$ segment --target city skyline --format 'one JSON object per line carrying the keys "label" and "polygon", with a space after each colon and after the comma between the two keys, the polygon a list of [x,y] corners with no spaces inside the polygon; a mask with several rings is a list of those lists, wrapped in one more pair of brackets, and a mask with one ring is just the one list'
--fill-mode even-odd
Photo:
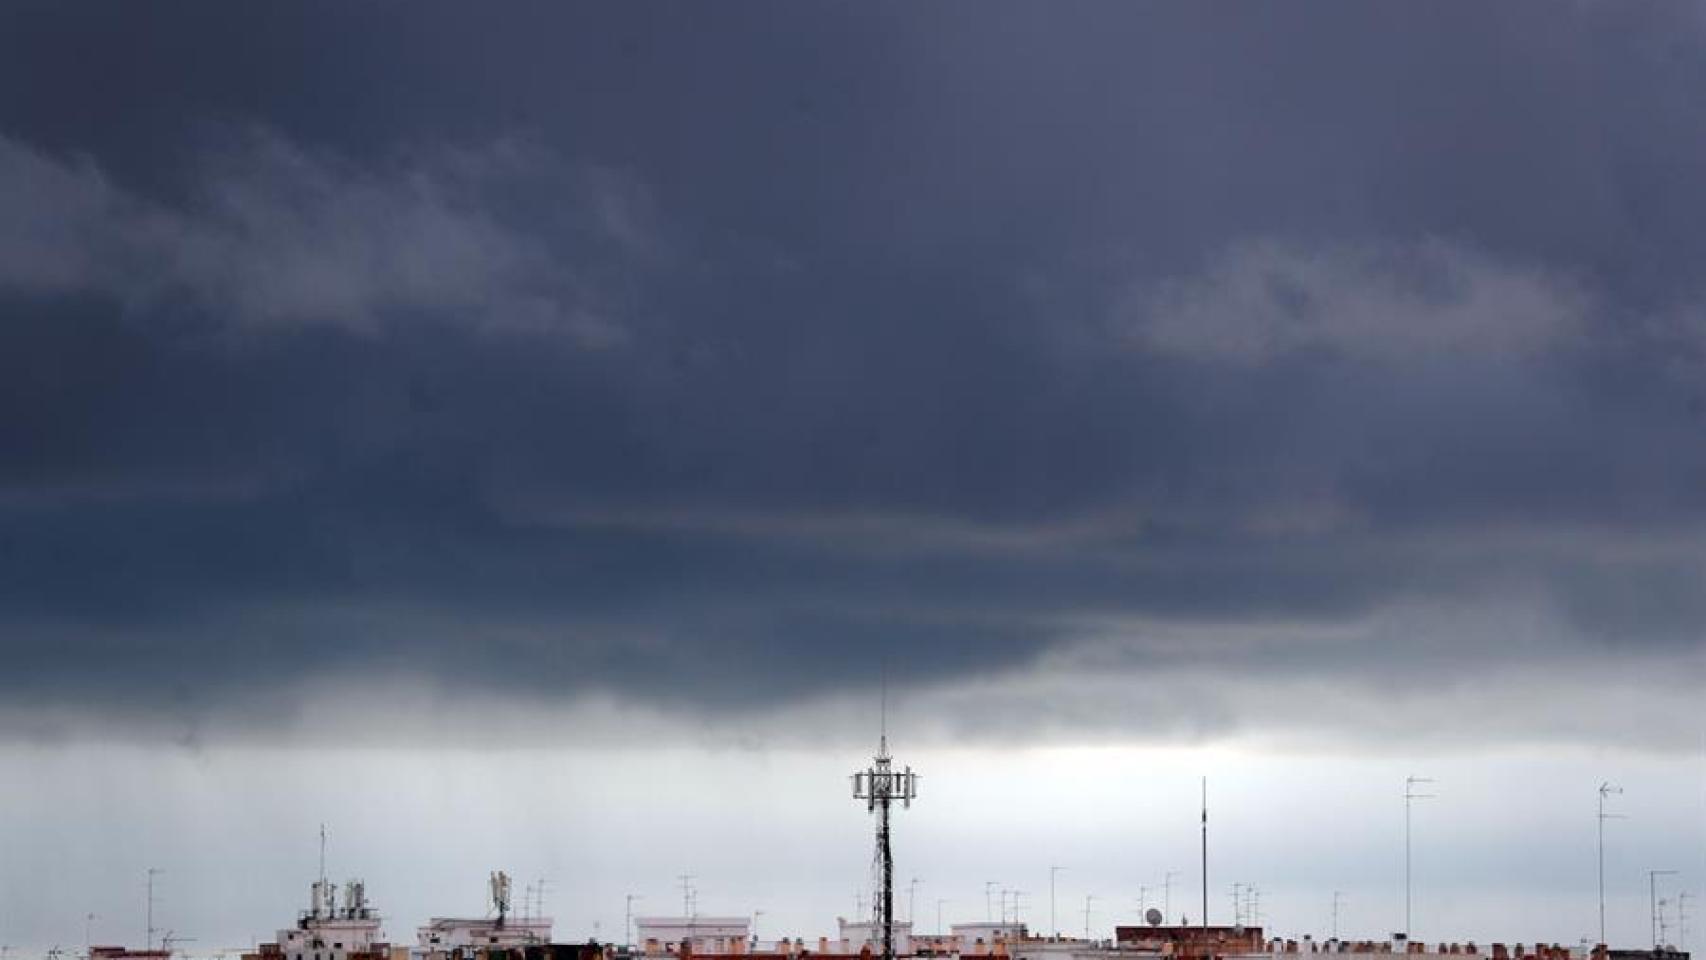
{"label": "city skyline", "polygon": [[1136,919],[1138,893],[1197,915],[1201,777],[1210,780],[1209,910],[1224,920],[1250,883],[1281,932],[1358,935],[1575,942],[1598,934],[1602,829],[1608,939],[1627,947],[1650,939],[1650,903],[1706,884],[1706,123],[1706,18],[1693,6],[1571,3],[727,3],[160,3],[0,0],[0,847],[0,944],[28,953],[83,937],[142,942],[145,871],[157,868],[155,923],[203,949],[270,935],[300,907],[325,822],[333,880],[358,875],[391,923],[476,910],[489,871],[547,879],[563,935],[615,939],[633,903],[670,903],[672,877],[697,875],[706,912],[762,911],[767,932],[825,933],[870,885],[872,822],[847,789],[882,735],[921,776],[918,803],[895,821],[895,878],[968,920],[1001,888],[1066,931]]}

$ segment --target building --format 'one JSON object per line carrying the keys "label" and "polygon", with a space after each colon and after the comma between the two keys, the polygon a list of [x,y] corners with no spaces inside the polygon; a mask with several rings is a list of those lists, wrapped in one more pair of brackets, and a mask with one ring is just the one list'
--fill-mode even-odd
{"label": "building", "polygon": [[89,960],[170,960],[171,951],[166,949],[132,949],[121,946],[103,945],[96,945],[89,948]]}
{"label": "building", "polygon": [[243,954],[244,960],[389,960],[390,946],[384,939],[379,915],[366,902],[364,884],[358,879],[344,884],[343,907],[336,907],[336,885],[321,880],[311,884],[311,906],[300,912],[295,927],[278,930],[276,942],[261,944],[254,952]]}
{"label": "building", "polygon": [[[881,956],[883,931],[878,924],[870,920],[851,921],[845,918],[838,917],[840,948],[843,953],[856,954],[868,947],[873,954]],[[892,925],[893,942],[896,955],[910,955],[914,953],[911,921],[895,921]]]}
{"label": "building", "polygon": [[951,936],[954,952],[964,955],[1006,955],[1008,945],[1029,938],[1028,927],[1024,923],[971,922],[951,925]]}
{"label": "building", "polygon": [[430,958],[460,957],[470,958],[497,950],[519,950],[551,943],[553,920],[548,917],[508,917],[501,915],[494,918],[433,918],[417,929],[417,953]]}
{"label": "building", "polygon": [[730,955],[750,953],[751,922],[748,917],[719,917],[694,915],[685,917],[637,917],[633,920],[638,951],[647,956],[666,956],[690,953],[697,955]]}
{"label": "building", "polygon": [[1015,940],[1002,944],[1010,960],[1103,960],[1117,953],[1109,942],[1062,937],[1034,937]]}
{"label": "building", "polygon": [[494,871],[489,879],[491,915],[479,918],[437,917],[417,929],[417,943],[413,952],[417,960],[443,960],[454,957],[463,960],[497,955],[499,951],[523,951],[528,948],[550,945],[552,935],[552,920],[547,916],[509,916],[511,884],[508,875],[502,871]]}
{"label": "building", "polygon": [[1187,958],[1210,958],[1267,954],[1267,944],[1261,927],[1169,925],[1156,924],[1144,926],[1115,926],[1115,945],[1117,949],[1139,953],[1158,954]]}

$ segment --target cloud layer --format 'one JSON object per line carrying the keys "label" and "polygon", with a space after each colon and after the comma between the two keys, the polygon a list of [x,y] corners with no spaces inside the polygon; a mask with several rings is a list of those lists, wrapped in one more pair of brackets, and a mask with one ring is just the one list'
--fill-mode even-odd
{"label": "cloud layer", "polygon": [[[403,43],[362,11],[288,11],[264,44],[218,9],[195,21],[216,86],[173,58],[170,24],[114,21],[88,40],[118,82],[101,98],[59,57],[76,18],[17,14],[0,82],[31,75],[54,96],[0,98],[0,636],[14,664],[0,687],[25,736],[121,727],[192,740],[211,730],[312,737],[299,718],[336,677],[358,676],[438,701],[464,690],[563,718],[593,702],[786,736],[790,723],[829,727],[885,674],[938,709],[917,722],[956,737],[999,726],[987,703],[1027,703],[1028,731],[1061,737],[1220,736],[1281,723],[1297,737],[1378,735],[1339,712],[1284,707],[1319,692],[1384,704],[1396,688],[1467,732],[1511,739],[1629,739],[1646,723],[1681,718],[1702,665],[1706,451],[1700,446],[1704,136],[1683,90],[1706,68],[1706,37],[1679,12],[1517,5],[1490,11],[1412,10],[1389,23],[1356,6],[1320,8],[1318,29],[1266,12],[1229,22],[1211,7],[1051,12],[1001,4],[962,20],[879,9],[658,24],[635,12],[554,11],[529,28],[427,9]],[[1597,729],[1547,706],[1604,682],[1629,710]],[[469,48],[505,51],[485,72],[442,71]],[[1435,708],[1479,700],[1504,706],[1490,713]]]}

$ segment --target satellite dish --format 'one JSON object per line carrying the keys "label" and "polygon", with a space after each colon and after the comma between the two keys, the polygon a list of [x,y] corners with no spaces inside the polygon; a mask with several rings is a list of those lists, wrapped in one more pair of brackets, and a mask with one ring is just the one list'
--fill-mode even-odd
{"label": "satellite dish", "polygon": [[1160,910],[1152,907],[1146,911],[1145,918],[1151,927],[1158,927],[1162,922],[1164,918]]}

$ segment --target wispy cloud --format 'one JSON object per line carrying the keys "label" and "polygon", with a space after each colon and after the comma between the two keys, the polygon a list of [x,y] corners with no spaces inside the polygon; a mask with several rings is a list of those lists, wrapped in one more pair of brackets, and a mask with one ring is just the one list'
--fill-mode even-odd
{"label": "wispy cloud", "polygon": [[1305,244],[1268,239],[1238,242],[1213,259],[1200,273],[1142,284],[1124,306],[1135,337],[1148,349],[1183,357],[1245,365],[1261,364],[1294,353],[1318,351],[1364,361],[1400,362],[1430,355],[1533,355],[1581,333],[1588,302],[1584,293],[1566,279],[1541,268],[1511,264],[1438,240],[1406,244]]}
{"label": "wispy cloud", "polygon": [[[365,164],[253,130],[227,149],[200,157],[205,170],[190,198],[176,206],[127,192],[87,157],[56,158],[13,139],[0,137],[0,285],[23,291],[108,295],[140,308],[183,300],[234,327],[322,325],[373,335],[392,323],[426,317],[493,332],[560,333],[595,347],[623,340],[621,290],[606,282],[610,261],[641,264],[659,248],[655,211],[643,186],[611,170],[576,168],[527,143],[505,139],[476,149],[416,148],[382,164]],[[512,194],[524,185],[552,187],[551,203],[572,222],[546,240],[528,221]]]}

